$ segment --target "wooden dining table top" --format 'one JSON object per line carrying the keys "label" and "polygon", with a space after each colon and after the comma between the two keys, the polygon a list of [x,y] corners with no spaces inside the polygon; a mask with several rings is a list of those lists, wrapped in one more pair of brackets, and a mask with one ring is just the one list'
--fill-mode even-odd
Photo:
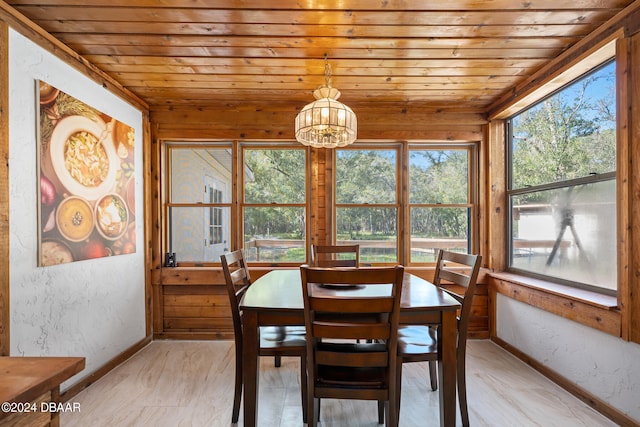
{"label": "wooden dining table top", "polygon": [[[259,278],[247,291],[240,304],[241,310],[280,311],[303,312],[302,288],[300,270],[296,269],[282,269],[274,270]],[[401,313],[409,315],[413,311],[427,312],[429,308],[440,311],[454,311],[460,309],[460,303],[447,293],[438,288],[430,282],[412,274],[405,272],[403,280],[403,289],[401,297]],[[366,287],[348,290],[356,294],[366,292]],[[334,293],[338,290],[324,289],[323,292]]]}

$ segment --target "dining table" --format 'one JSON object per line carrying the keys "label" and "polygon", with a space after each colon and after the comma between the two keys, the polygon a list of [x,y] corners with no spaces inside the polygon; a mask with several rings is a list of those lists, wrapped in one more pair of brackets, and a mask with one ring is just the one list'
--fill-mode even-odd
{"label": "dining table", "polygon": [[[258,417],[259,365],[259,328],[263,326],[285,326],[304,325],[304,312],[300,269],[275,269],[260,277],[252,283],[240,303],[243,319],[243,373],[244,427],[253,427],[257,425]],[[456,412],[456,372],[457,312],[461,304],[451,296],[428,281],[405,271],[401,299],[400,324],[417,325],[434,325],[437,329],[440,426],[455,426]]]}

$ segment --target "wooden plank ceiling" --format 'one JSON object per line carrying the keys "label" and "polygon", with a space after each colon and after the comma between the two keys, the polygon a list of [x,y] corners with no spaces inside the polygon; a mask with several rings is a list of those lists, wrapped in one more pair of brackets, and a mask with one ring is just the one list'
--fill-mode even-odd
{"label": "wooden plank ceiling", "polygon": [[633,0],[456,0],[436,1],[414,0],[105,0],[7,0],[9,4],[107,73],[153,107],[169,104],[203,105],[230,102],[295,104],[298,108],[313,100],[312,91],[324,82],[324,54],[328,56],[333,71],[332,84],[342,92],[341,101],[353,108],[359,104],[375,102],[405,103],[479,110],[485,109],[507,91],[621,11]]}

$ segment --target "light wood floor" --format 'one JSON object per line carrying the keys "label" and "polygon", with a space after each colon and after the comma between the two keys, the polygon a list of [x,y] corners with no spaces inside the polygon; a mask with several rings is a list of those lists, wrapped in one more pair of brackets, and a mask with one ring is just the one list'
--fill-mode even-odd
{"label": "light wood floor", "polygon": [[[155,341],[129,360],[76,396],[72,401],[80,403],[81,412],[61,414],[61,426],[204,426],[213,427],[230,425],[234,371],[232,341]],[[471,340],[469,344],[467,357],[469,410],[471,426],[615,426],[610,421],[490,341]],[[282,368],[274,368],[272,358],[263,357],[261,361],[259,424],[265,427],[302,426],[297,359],[283,358]],[[431,391],[427,384],[426,363],[404,365],[400,427],[426,427],[439,425],[438,393]],[[322,400],[321,426],[330,427],[378,427],[376,402]]]}

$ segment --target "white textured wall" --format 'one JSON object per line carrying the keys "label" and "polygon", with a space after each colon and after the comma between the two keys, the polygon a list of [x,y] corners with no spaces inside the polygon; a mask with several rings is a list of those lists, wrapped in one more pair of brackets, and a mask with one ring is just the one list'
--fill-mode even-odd
{"label": "white textured wall", "polygon": [[142,212],[142,113],[16,32],[9,31],[9,127],[10,261],[11,356],[86,356],[86,369],[63,385],[63,389],[75,383],[145,337],[143,222],[137,221],[137,252],[133,254],[70,263],[48,267],[37,267],[37,218],[36,115],[36,79],[42,79],[74,97],[135,128],[136,212]]}
{"label": "white textured wall", "polygon": [[497,333],[498,337],[563,376],[591,394],[596,396],[640,423],[640,345],[624,341],[615,337],[498,294],[497,303]]}

